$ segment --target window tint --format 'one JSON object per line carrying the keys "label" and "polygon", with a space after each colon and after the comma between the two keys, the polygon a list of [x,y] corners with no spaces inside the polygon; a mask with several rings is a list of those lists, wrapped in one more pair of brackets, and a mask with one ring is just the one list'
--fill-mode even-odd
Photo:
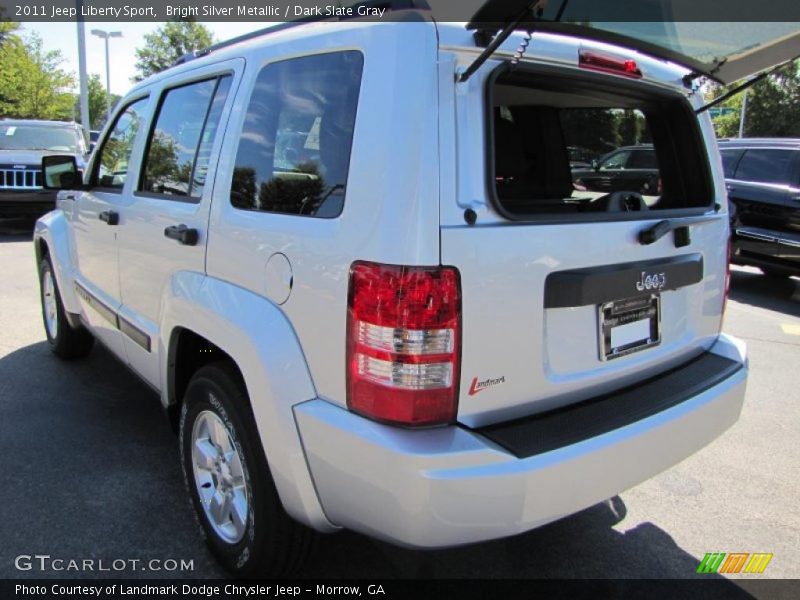
{"label": "window tint", "polygon": [[241,209],[323,217],[336,217],[341,213],[345,193],[363,62],[360,52],[349,51],[300,58],[267,65],[258,76],[246,116],[237,154],[230,195],[232,205]]}
{"label": "window tint", "polygon": [[143,112],[147,103],[147,98],[143,98],[130,104],[117,118],[115,124],[103,143],[97,163],[94,185],[105,188],[122,189],[126,180],[129,162],[137,133],[143,120]]}
{"label": "window tint", "polygon": [[724,149],[720,151],[725,178],[732,178],[734,174],[737,164],[743,153],[743,150],[739,149]]}
{"label": "window tint", "polygon": [[748,149],[738,165],[735,178],[740,180],[780,184],[789,183],[789,166],[792,156],[792,151],[780,149]]}
{"label": "window tint", "polygon": [[657,169],[658,167],[655,152],[652,150],[635,150],[633,153],[627,164],[627,168],[632,169]]}
{"label": "window tint", "polygon": [[220,79],[207,80],[171,89],[163,96],[148,143],[140,188],[141,191],[172,196],[200,198],[207,173],[210,150],[230,83],[230,76]]}

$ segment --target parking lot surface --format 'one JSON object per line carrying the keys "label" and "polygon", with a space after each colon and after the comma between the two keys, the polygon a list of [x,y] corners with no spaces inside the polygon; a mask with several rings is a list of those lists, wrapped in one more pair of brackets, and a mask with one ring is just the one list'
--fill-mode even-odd
{"label": "parking lot surface", "polygon": [[[0,486],[0,577],[89,577],[93,576],[224,577],[205,548],[185,491],[178,460],[176,440],[163,414],[157,395],[99,346],[87,359],[69,363],[58,361],[47,348],[40,313],[37,278],[29,224],[0,223],[0,451],[4,485]],[[349,532],[323,537],[302,576],[313,578],[469,577],[494,578],[692,578],[706,552],[767,552],[775,554],[762,577],[800,579],[800,445],[796,439],[800,426],[800,279],[774,280],[754,270],[734,268],[724,330],[747,341],[751,368],[746,403],[739,423],[706,449],[659,476],[583,512],[515,538],[454,549],[422,552],[401,549]],[[119,571],[20,571],[15,565],[16,556],[38,554],[69,560],[142,560]],[[154,569],[169,559],[193,562],[188,570],[148,570],[140,565],[155,559]]]}

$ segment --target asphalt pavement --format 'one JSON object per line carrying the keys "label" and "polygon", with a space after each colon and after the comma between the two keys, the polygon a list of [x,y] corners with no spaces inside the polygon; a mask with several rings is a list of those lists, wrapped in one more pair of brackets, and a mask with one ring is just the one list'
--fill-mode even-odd
{"label": "asphalt pavement", "polygon": [[[0,487],[0,578],[117,576],[140,577],[224,577],[205,548],[185,491],[178,460],[177,444],[155,394],[100,346],[86,359],[67,363],[57,360],[47,348],[40,313],[37,278],[29,224],[0,223],[0,463],[3,483]],[[568,518],[514,538],[454,549],[419,552],[402,549],[349,532],[321,537],[316,553],[302,575],[311,578],[467,578],[691,578],[706,552],[768,552],[774,555],[763,577],[800,579],[800,390],[800,279],[769,279],[754,269],[734,268],[724,330],[747,341],[751,368],[746,403],[739,423],[711,445],[670,470],[614,498]],[[95,571],[18,570],[17,557],[37,554],[65,560],[92,560]],[[749,587],[749,575],[730,583],[732,598]],[[191,562],[191,569],[182,570],[169,560]],[[122,570],[96,571],[101,562],[106,567],[126,565]],[[153,559],[156,570],[142,570]]]}

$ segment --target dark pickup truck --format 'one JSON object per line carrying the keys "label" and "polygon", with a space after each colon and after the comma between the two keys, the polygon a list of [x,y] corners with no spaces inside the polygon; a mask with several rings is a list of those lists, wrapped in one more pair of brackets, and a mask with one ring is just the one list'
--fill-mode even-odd
{"label": "dark pickup truck", "polygon": [[732,224],[733,243],[731,260],[735,264],[756,266],[766,274],[778,277],[800,275],[800,139],[760,138],[719,140],[720,149],[729,197],[735,208]]}
{"label": "dark pickup truck", "polygon": [[77,124],[57,121],[11,120],[0,120],[0,219],[9,218],[37,218],[55,207],[55,191],[42,189],[41,166],[43,156],[69,154],[75,156],[79,168],[83,168],[86,156],[86,147],[83,134]]}

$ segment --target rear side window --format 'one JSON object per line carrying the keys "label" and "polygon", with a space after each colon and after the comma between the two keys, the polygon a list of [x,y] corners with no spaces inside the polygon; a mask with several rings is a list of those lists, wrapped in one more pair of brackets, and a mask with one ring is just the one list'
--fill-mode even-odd
{"label": "rear side window", "polygon": [[736,170],[735,179],[739,180],[777,184],[788,184],[790,179],[789,168],[792,157],[792,151],[781,149],[749,149],[744,154]]}
{"label": "rear side window", "polygon": [[721,149],[720,152],[723,168],[725,178],[733,178],[738,163],[744,151],[741,149]]}
{"label": "rear side window", "polygon": [[541,215],[575,215],[575,219],[592,218],[591,213],[604,213],[607,218],[617,218],[616,213],[636,213],[645,218],[648,211],[702,209],[710,207],[713,193],[705,148],[694,113],[683,97],[583,75],[578,78],[548,70],[547,74],[501,67],[489,90],[493,156],[489,163],[494,169],[491,186],[498,209],[510,219]]}
{"label": "rear side window", "polygon": [[143,112],[146,107],[148,99],[142,98],[128,105],[118,116],[110,132],[102,143],[96,163],[96,167],[93,185],[110,190],[122,190],[127,177],[128,167],[137,133],[143,120]]}
{"label": "rear side window", "polygon": [[292,59],[268,65],[259,73],[248,108],[237,153],[230,194],[231,204],[238,209],[321,217],[337,217],[342,211],[347,181],[353,135],[363,64],[361,52],[348,51]]}
{"label": "rear side window", "polygon": [[139,191],[186,199],[199,199],[202,194],[207,172],[210,151],[230,84],[230,75],[198,82],[168,90],[162,97],[155,124],[150,133]]}

